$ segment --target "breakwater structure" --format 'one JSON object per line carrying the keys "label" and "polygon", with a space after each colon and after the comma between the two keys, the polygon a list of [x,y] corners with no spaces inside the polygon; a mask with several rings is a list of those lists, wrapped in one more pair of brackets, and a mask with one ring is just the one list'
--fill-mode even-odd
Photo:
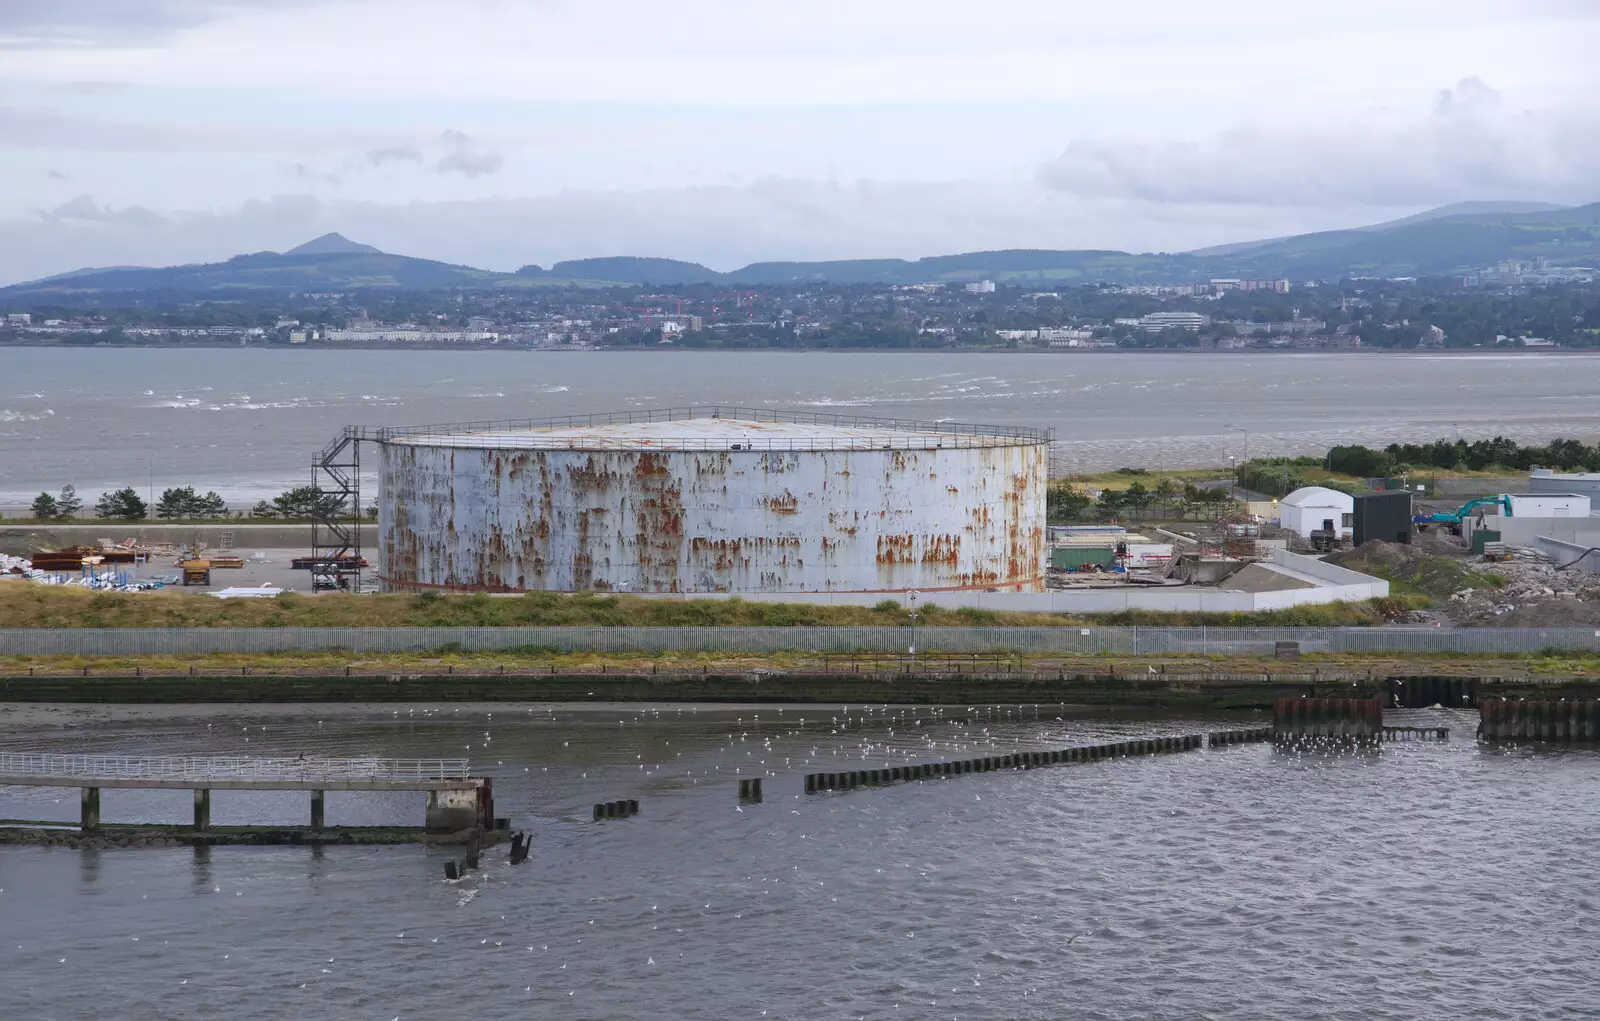
{"label": "breakwater structure", "polygon": [[[509,831],[509,821],[494,817],[492,778],[471,776],[467,759],[304,758],[111,756],[0,752],[0,785],[39,787],[77,787],[80,791],[79,835],[99,834],[104,828],[141,832],[147,843],[156,839],[203,844],[497,842]],[[332,828],[326,827],[326,793],[330,791],[427,791],[428,800],[422,827]],[[310,793],[308,827],[212,827],[211,798],[213,790],[302,791]],[[135,825],[105,826],[101,817],[101,790],[114,789],[192,789],[194,806],[193,827]],[[46,842],[23,831],[62,827],[60,823],[14,821],[0,830],[0,843]]]}
{"label": "breakwater structure", "polygon": [[602,803],[596,803],[593,807],[593,821],[600,821],[604,819],[620,819],[631,818],[639,813],[639,802],[634,799],[624,799]]}
{"label": "breakwater structure", "polygon": [[1480,707],[1478,738],[1493,742],[1600,743],[1600,698],[1558,700],[1546,699],[1523,700],[1501,699],[1486,700]]}
{"label": "breakwater structure", "polygon": [[1294,743],[1327,740],[1375,744],[1384,739],[1383,702],[1375,698],[1281,698],[1274,701],[1272,735],[1276,743]]}
{"label": "breakwater structure", "polygon": [[[1207,746],[1207,734],[1186,734],[1146,737],[1093,745],[1023,752],[884,768],[812,773],[804,776],[804,789],[807,794],[848,790],[969,774],[1009,770],[1024,770],[1126,757],[1197,750]],[[1267,740],[1271,733],[1270,728],[1249,728],[1210,734],[1211,746]]]}
{"label": "breakwater structure", "polygon": [[[1359,665],[1259,671],[1140,661],[1045,665],[1000,657],[955,660],[917,657],[917,664],[874,660],[804,663],[773,669],[728,664],[679,666],[637,663],[586,669],[520,660],[494,665],[456,666],[438,663],[399,666],[362,664],[335,669],[272,664],[157,669],[123,665],[75,665],[69,668],[24,667],[0,676],[0,702],[160,704],[164,703],[661,702],[973,704],[1029,703],[1209,710],[1270,709],[1278,698],[1327,697],[1381,698],[1392,708],[1391,688],[1405,680]],[[1572,699],[1600,697],[1600,677],[1506,672],[1494,676],[1421,679],[1435,685],[1456,681],[1472,693],[1472,702],[1451,708],[1473,708],[1485,698]]]}

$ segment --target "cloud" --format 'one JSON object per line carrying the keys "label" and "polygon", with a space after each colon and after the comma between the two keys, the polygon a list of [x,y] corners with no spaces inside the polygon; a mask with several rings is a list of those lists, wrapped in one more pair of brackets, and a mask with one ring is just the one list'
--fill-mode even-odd
{"label": "cloud", "polygon": [[71,222],[122,225],[145,229],[157,228],[168,223],[167,219],[141,206],[136,205],[115,209],[108,205],[100,206],[88,194],[75,197],[52,209],[40,212],[40,218],[48,223],[62,224]]}
{"label": "cloud", "polygon": [[1582,202],[1595,199],[1600,172],[1600,115],[1593,109],[1533,111],[1510,108],[1499,93],[1476,77],[1439,92],[1425,116],[1375,110],[1360,120],[1293,126],[1240,125],[1202,140],[1150,142],[1127,139],[1077,139],[1039,171],[1039,180],[1047,187],[1085,198],[1122,198],[1156,202],[1284,205],[1353,204],[1374,205],[1425,205],[1475,199],[1533,198]]}
{"label": "cloud", "polygon": [[393,162],[421,162],[423,158],[421,151],[409,146],[395,146],[397,147],[380,148],[368,150],[366,154],[367,158],[373,166],[382,166],[386,163]]}
{"label": "cloud", "polygon": [[317,183],[324,183],[336,186],[343,184],[343,176],[337,171],[323,171],[302,162],[297,162],[292,165],[291,170],[294,175],[301,179]]}
{"label": "cloud", "polygon": [[98,95],[120,91],[131,87],[131,82],[121,81],[87,80],[70,81],[54,87],[54,91],[70,95]]}
{"label": "cloud", "polygon": [[230,18],[253,9],[269,11],[291,5],[328,0],[5,0],[0,3],[0,48],[107,47],[147,43],[199,25]]}
{"label": "cloud", "polygon": [[435,171],[441,174],[456,172],[471,177],[496,173],[500,170],[503,163],[503,154],[496,151],[475,149],[471,139],[466,133],[447,128],[441,135],[441,140],[450,150],[435,163]]}
{"label": "cloud", "polygon": [[341,152],[393,145],[399,133],[393,129],[364,126],[224,123],[191,123],[87,118],[50,108],[0,105],[0,148],[39,148],[61,151],[177,153],[258,153]]}
{"label": "cloud", "polygon": [[67,173],[54,169],[48,169],[46,172],[49,178],[57,180],[63,180],[69,177]]}

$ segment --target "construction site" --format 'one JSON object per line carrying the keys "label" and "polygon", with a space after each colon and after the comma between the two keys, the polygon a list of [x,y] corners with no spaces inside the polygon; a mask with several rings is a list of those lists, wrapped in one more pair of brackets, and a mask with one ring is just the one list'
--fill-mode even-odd
{"label": "construction site", "polygon": [[[308,551],[308,525],[128,525],[122,538],[100,535],[105,525],[0,527],[0,577],[103,591],[175,591],[229,598],[271,598],[283,593],[461,590],[513,594],[548,576],[547,592],[626,593],[648,599],[725,599],[824,606],[874,606],[888,596],[915,614],[919,607],[1050,614],[1183,613],[1252,614],[1315,604],[1359,603],[1399,596],[1396,622],[1443,627],[1600,626],[1600,527],[1591,496],[1600,477],[1543,473],[1521,480],[1485,479],[1481,491],[1422,499],[1405,490],[1351,494],[1310,486],[1266,507],[1242,501],[1211,522],[1040,526],[1038,479],[1016,480],[1040,468],[1038,456],[1003,465],[995,451],[1040,449],[1044,436],[855,419],[743,420],[720,409],[594,423],[524,424],[513,430],[408,429],[382,436],[383,447],[408,459],[379,505],[388,509],[377,526],[351,519],[320,523]],[[532,477],[534,499],[470,510],[451,494],[522,474],[535,459],[546,466]],[[993,488],[1008,519],[991,523],[990,501],[979,495],[955,517],[927,510],[940,502],[939,491]],[[873,470],[908,490],[894,499],[867,498],[853,484],[870,457]],[[354,487],[361,432],[322,455]],[[418,469],[418,449],[448,468],[484,461],[485,468]],[[425,497],[449,518],[428,526],[420,512]],[[583,483],[581,494],[549,479],[558,473]],[[511,553],[511,537],[527,534],[526,555]],[[615,460],[617,472],[596,474],[597,458]],[[748,500],[721,495],[733,484],[751,491]],[[708,489],[706,465],[728,476]],[[884,533],[864,539],[854,534],[869,523]],[[545,516],[519,524],[525,507]],[[690,504],[700,488],[709,503]],[[375,566],[363,551],[383,554]]]}
{"label": "construction site", "polygon": [[182,526],[144,526],[125,530],[137,533],[119,538],[104,536],[87,539],[78,535],[85,527],[0,527],[0,578],[108,592],[179,591],[225,598],[270,598],[284,592],[349,591],[351,570],[367,566],[364,562],[329,563],[306,557],[304,548],[291,546],[284,533],[302,534],[306,527],[244,526],[229,528]]}

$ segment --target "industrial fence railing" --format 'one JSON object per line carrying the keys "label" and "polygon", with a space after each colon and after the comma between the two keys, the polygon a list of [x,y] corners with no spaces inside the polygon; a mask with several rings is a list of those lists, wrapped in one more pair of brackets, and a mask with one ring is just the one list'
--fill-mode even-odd
{"label": "industrial fence railing", "polygon": [[[539,443],[538,432],[550,430],[575,430],[617,425],[722,418],[732,420],[873,430],[876,444],[933,445],[937,440],[952,446],[986,446],[1049,443],[1053,434],[1051,429],[1027,426],[995,425],[878,417],[836,412],[798,412],[730,406],[698,406],[528,419],[471,421],[388,427],[348,427],[330,449],[349,439],[385,441],[471,435],[475,446],[531,446]],[[866,449],[867,437],[757,438],[753,447],[747,437],[740,437],[741,449]],[[730,449],[730,437],[679,437],[652,438],[651,447],[691,450]],[[558,442],[545,437],[546,445],[563,448],[583,443],[583,437],[563,436]],[[493,437],[494,433],[522,433],[520,437]],[[591,441],[597,448],[605,442],[596,436]]]}
{"label": "industrial fence railing", "polygon": [[344,651],[361,654],[433,651],[494,652],[711,653],[953,653],[1002,652],[1028,655],[1271,654],[1279,642],[1295,642],[1302,653],[1455,654],[1600,653],[1600,630],[1589,628],[1463,629],[1406,628],[1044,627],[536,627],[59,629],[0,629],[0,655],[195,655],[213,653],[282,653]]}
{"label": "industrial fence railing", "polygon": [[292,758],[72,755],[38,753],[0,752],[0,777],[38,777],[177,782],[198,781],[410,781],[468,778],[468,760],[464,758],[432,759],[397,759],[374,757],[336,758]]}

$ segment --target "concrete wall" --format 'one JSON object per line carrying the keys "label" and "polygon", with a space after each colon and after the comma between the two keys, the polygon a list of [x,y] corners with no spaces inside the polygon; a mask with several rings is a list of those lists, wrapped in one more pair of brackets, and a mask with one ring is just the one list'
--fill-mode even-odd
{"label": "concrete wall", "polygon": [[[1533,547],[1540,536],[1548,536],[1561,541],[1590,545],[1600,545],[1600,515],[1583,518],[1507,517],[1501,515],[1484,515],[1482,528],[1500,532],[1500,541],[1515,545]],[[1469,538],[1476,529],[1476,514],[1464,522],[1463,533]]]}
{"label": "concrete wall", "polygon": [[[1517,494],[1540,491],[1531,488],[1529,479],[1525,477],[1439,477],[1434,480],[1433,497],[1442,501],[1453,501],[1457,504],[1471,498],[1502,494]],[[1571,493],[1575,490],[1568,488],[1559,491]]]}
{"label": "concrete wall", "polygon": [[1538,494],[1551,494],[1572,493],[1589,495],[1592,499],[1600,500],[1600,473],[1563,473],[1540,474],[1534,473],[1527,481],[1527,492]]}
{"label": "concrete wall", "polygon": [[1600,547],[1600,534],[1593,541],[1583,544],[1563,541],[1546,536],[1539,536],[1535,541],[1534,546],[1551,557],[1552,561],[1558,566],[1573,565],[1573,569],[1589,574],[1600,574],[1600,553],[1589,553],[1585,556],[1586,551],[1594,547]]}
{"label": "concrete wall", "polygon": [[[970,591],[919,593],[918,606],[934,604],[946,609],[970,608],[999,611],[1069,614],[1108,613],[1132,611],[1242,613],[1345,601],[1362,601],[1389,595],[1389,583],[1312,558],[1279,550],[1265,563],[1319,583],[1317,588],[1249,592],[1191,586],[1151,588],[1128,586],[1109,588],[1079,588],[1032,593]],[[887,597],[908,606],[905,595],[886,596],[882,594],[786,592],[737,594],[748,601],[871,606]],[[729,598],[732,594],[697,594],[694,598]],[[665,594],[654,594],[653,598],[675,598]]]}

